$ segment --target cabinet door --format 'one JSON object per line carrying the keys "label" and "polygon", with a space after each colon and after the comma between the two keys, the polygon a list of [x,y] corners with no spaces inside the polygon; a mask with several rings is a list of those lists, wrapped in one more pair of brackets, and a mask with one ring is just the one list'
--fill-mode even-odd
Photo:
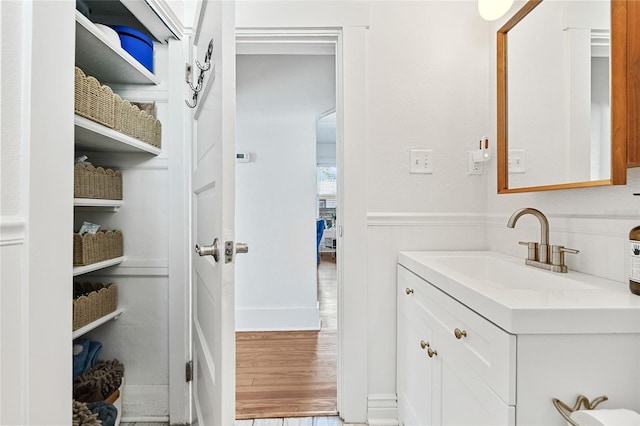
{"label": "cabinet door", "polygon": [[486,425],[515,425],[515,407],[507,405],[473,370],[461,363],[457,357],[451,356],[450,352],[457,348],[453,345],[440,345],[438,354],[441,379],[441,387],[439,391],[438,400],[433,402],[440,406],[433,409],[442,417],[438,420],[434,419],[439,424],[444,426],[455,425],[464,426],[473,425],[477,426]]}
{"label": "cabinet door", "polygon": [[397,387],[400,424],[406,426],[429,425],[433,424],[432,419],[431,404],[433,388],[432,365],[426,351],[426,345],[432,337],[431,330],[417,306],[412,294],[406,294],[406,288],[401,281],[398,294],[397,351]]}

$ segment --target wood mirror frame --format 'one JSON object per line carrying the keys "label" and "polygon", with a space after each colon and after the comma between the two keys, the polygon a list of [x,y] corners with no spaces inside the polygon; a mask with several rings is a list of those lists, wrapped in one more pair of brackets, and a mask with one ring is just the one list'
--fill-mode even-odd
{"label": "wood mirror frame", "polygon": [[[627,6],[635,0],[611,0],[611,41],[610,45],[611,71],[611,174],[610,179],[527,187],[509,188],[508,175],[508,145],[507,96],[508,92],[507,81],[507,33],[544,0],[529,0],[515,15],[498,30],[497,35],[497,138],[498,142],[497,163],[498,194],[527,192],[612,185],[626,185],[627,151],[627,141],[629,136],[629,148],[635,148],[637,144],[632,143],[635,135],[627,135],[628,127],[633,128],[628,122],[628,107],[635,108],[632,101],[628,106],[627,69],[627,47],[628,31],[639,32],[634,28],[628,27],[627,17],[628,13]],[[635,17],[635,11],[629,15]]]}

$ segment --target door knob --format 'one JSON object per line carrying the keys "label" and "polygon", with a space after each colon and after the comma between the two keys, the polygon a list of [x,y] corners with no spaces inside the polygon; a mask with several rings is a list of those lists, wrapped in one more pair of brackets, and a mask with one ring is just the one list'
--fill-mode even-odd
{"label": "door knob", "polygon": [[[225,241],[225,263],[229,263],[233,261],[234,249],[234,241]],[[235,254],[241,254],[248,253],[249,248],[247,243],[239,242],[235,244]]]}
{"label": "door knob", "polygon": [[219,260],[220,255],[219,250],[219,242],[218,238],[215,238],[211,246],[201,246],[198,244],[196,244],[195,249],[196,253],[200,256],[206,256],[208,255],[213,256],[215,263]]}

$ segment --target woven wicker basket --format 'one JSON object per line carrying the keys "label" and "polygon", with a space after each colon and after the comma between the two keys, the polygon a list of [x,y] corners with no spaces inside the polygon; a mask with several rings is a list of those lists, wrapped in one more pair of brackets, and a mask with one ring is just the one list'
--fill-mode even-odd
{"label": "woven wicker basket", "polygon": [[75,66],[75,79],[74,104],[75,112],[78,114],[88,118],[89,114],[89,100],[87,92],[87,82],[85,73],[79,68]]}
{"label": "woven wicker basket", "polygon": [[152,144],[157,147],[161,149],[161,142],[162,126],[160,121],[156,120],[154,124],[154,128]]}
{"label": "woven wicker basket", "polygon": [[146,108],[142,110],[136,105],[123,99],[118,95],[113,93],[112,89],[105,85],[101,85],[97,79],[91,76],[87,76],[80,68],[75,67],[75,110],[77,114],[139,140],[157,147],[161,147],[161,124],[150,111],[155,111],[155,103],[138,103]]}
{"label": "woven wicker basket", "polygon": [[118,257],[123,256],[123,236],[121,231],[117,230],[111,231],[99,231],[95,234],[86,234],[82,236],[78,233],[74,233],[73,238],[73,265],[78,266],[87,265],[106,260]]}
{"label": "woven wicker basket", "polygon": [[107,86],[101,85],[97,79],[91,76],[85,76],[83,71],[76,67],[75,76],[75,90],[74,94],[75,104],[75,112],[80,115],[110,128],[114,128],[114,102],[112,90]]}
{"label": "woven wicker basket", "polygon": [[125,106],[125,102],[129,103],[123,100],[119,95],[115,94],[113,95],[114,107],[114,130],[124,134],[124,123],[128,110]]}
{"label": "woven wicker basket", "polygon": [[117,285],[112,283],[106,285],[99,283],[74,283],[74,293],[83,293],[84,295],[75,298],[73,302],[73,330],[76,330],[116,310],[117,309],[118,293]]}
{"label": "woven wicker basket", "polygon": [[116,200],[122,200],[123,196],[122,191],[122,175],[120,171],[115,171],[111,169],[82,164],[77,162],[74,167],[74,198],[81,198],[103,199]]}
{"label": "woven wicker basket", "polygon": [[114,128],[115,130],[156,147],[161,148],[161,135],[162,129],[161,122],[146,110],[139,109],[138,105],[148,105],[146,104],[135,104],[123,99],[118,95],[114,93],[113,97],[114,107]]}

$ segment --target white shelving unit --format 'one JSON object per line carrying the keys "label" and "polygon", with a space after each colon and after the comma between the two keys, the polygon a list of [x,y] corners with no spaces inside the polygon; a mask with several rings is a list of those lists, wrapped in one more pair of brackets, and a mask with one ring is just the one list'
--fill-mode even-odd
{"label": "white shelving unit", "polygon": [[120,46],[113,43],[105,34],[80,12],[76,11],[76,64],[88,75],[92,75],[102,83],[139,84],[159,84],[160,82],[156,76],[148,70]]}
{"label": "white shelving unit", "polygon": [[114,258],[99,262],[87,265],[73,267],[73,277],[91,272],[120,264],[126,258],[123,256]]}
{"label": "white shelving unit", "polygon": [[112,320],[118,319],[120,315],[124,312],[124,308],[118,308],[117,310],[102,317],[72,332],[72,339],[76,340],[75,339],[83,335]]}
{"label": "white shelving unit", "polygon": [[75,115],[74,119],[75,129],[75,137],[76,149],[81,149],[89,151],[114,152],[137,153],[147,153],[155,155],[160,154],[161,149],[124,134],[123,134],[79,115]]}
{"label": "white shelving unit", "polygon": [[107,211],[118,211],[123,204],[124,204],[123,200],[97,199],[87,198],[74,198],[74,207],[82,208],[84,210]]}
{"label": "white shelving unit", "polygon": [[[127,52],[118,44],[112,42],[101,30],[77,10],[75,14],[76,24],[76,64],[88,75],[94,76],[102,83],[145,85],[157,85],[161,81]],[[157,155],[161,153],[161,149],[97,123],[79,115],[74,116],[75,133],[75,146],[77,151],[88,151],[122,153],[142,153]],[[73,206],[83,211],[97,210],[117,212],[123,204],[123,200],[110,200],[75,198]],[[119,264],[126,258],[123,256],[88,265],[73,268],[73,277]],[[121,315],[124,310],[119,309],[111,313],[72,333],[74,339]]]}

